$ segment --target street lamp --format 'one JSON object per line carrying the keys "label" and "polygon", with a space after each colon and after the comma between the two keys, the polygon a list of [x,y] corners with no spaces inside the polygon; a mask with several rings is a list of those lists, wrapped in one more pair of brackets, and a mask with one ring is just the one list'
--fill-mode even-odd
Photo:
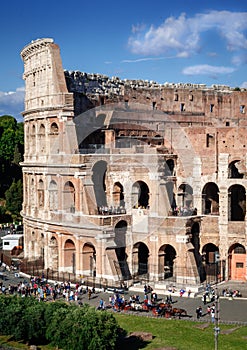
{"label": "street lamp", "polygon": [[216,278],[215,303],[215,324],[214,328],[215,346],[215,350],[218,350],[218,336],[220,331],[219,324],[220,306],[220,302],[218,290],[218,264],[220,260],[220,257],[219,252],[215,252],[215,256],[216,274]]}

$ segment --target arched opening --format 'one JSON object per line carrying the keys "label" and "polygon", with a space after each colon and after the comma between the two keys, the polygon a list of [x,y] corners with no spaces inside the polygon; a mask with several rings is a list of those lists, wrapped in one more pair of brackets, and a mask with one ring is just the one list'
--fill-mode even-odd
{"label": "arched opening", "polygon": [[40,179],[38,183],[38,204],[39,208],[43,208],[44,206],[44,184],[43,180]]}
{"label": "arched opening", "polygon": [[147,246],[143,243],[139,242],[134,245],[133,252],[133,272],[134,276],[139,278],[140,279],[148,280],[148,266],[149,250]]}
{"label": "arched opening", "polygon": [[212,284],[217,282],[219,277],[219,271],[221,270],[220,263],[220,262],[217,257],[219,253],[219,249],[216,245],[212,243],[205,244],[202,250],[202,260],[204,265],[206,276],[206,282]]}
{"label": "arched opening", "polygon": [[58,210],[58,194],[57,183],[53,180],[52,180],[49,185],[49,206],[50,210]]}
{"label": "arched opening", "polygon": [[246,250],[244,246],[238,243],[236,243],[229,248],[228,255],[228,278],[232,280],[246,281]]}
{"label": "arched opening", "polygon": [[241,160],[236,160],[234,161],[233,161],[229,164],[228,169],[228,177],[231,178],[243,178],[244,174],[240,173],[238,167],[237,167],[240,161]]}
{"label": "arched opening", "polygon": [[58,154],[60,150],[58,149],[60,148],[59,143],[59,129],[57,123],[53,122],[50,127],[50,136],[49,134],[50,142],[50,150],[51,154]]}
{"label": "arched opening", "polygon": [[161,246],[158,253],[159,267],[159,275],[161,279],[166,279],[170,278],[174,276],[174,265],[176,257],[176,252],[172,245],[167,244],[162,246]]}
{"label": "arched opening", "polygon": [[135,208],[148,208],[149,206],[149,189],[146,183],[142,181],[138,181],[134,183],[132,187],[132,207]]}
{"label": "arched opening", "polygon": [[48,249],[48,267],[53,270],[56,271],[60,270],[59,269],[59,255],[58,244],[57,239],[53,236],[52,236],[49,242]]}
{"label": "arched opening", "polygon": [[202,213],[206,215],[210,215],[208,214],[215,215],[219,215],[219,191],[218,186],[214,183],[210,182],[205,185],[202,192]]}
{"label": "arched opening", "polygon": [[38,139],[39,137],[39,149],[41,153],[45,153],[46,149],[46,145],[45,132],[45,128],[44,124],[41,124],[39,130]]}
{"label": "arched opening", "polygon": [[92,172],[93,170],[92,180],[94,185],[94,189],[96,200],[97,206],[98,208],[102,206],[107,206],[106,191],[106,185],[105,181],[107,169],[107,163],[104,161],[98,161],[93,167]]}
{"label": "arched opening", "polygon": [[54,121],[51,125],[50,130],[51,134],[58,134],[59,129],[58,126]]}
{"label": "arched opening", "polygon": [[127,262],[126,245],[126,244],[127,222],[124,220],[120,220],[116,225],[114,230],[115,232],[115,242],[117,247],[115,250],[117,258],[117,261],[114,262],[120,280],[125,280],[130,278],[130,274],[129,267]]}
{"label": "arched opening", "polygon": [[83,274],[86,276],[96,277],[96,251],[94,246],[90,243],[85,243],[87,244],[84,244],[82,252],[83,258]]}
{"label": "arched opening", "polygon": [[178,189],[178,203],[179,207],[183,208],[188,210],[193,207],[193,188],[188,184],[184,183],[180,185]]}
{"label": "arched opening", "polygon": [[171,176],[175,176],[175,167],[174,160],[172,159],[168,159],[165,163],[164,175],[167,177],[168,175],[168,177]]}
{"label": "arched opening", "polygon": [[125,207],[124,195],[123,191],[123,187],[120,182],[116,182],[114,185],[113,190],[113,205],[116,207]]}
{"label": "arched opening", "polygon": [[234,185],[229,188],[228,197],[228,220],[231,221],[244,221],[245,219],[246,205],[246,195],[245,188],[241,185]]}
{"label": "arched opening", "polygon": [[31,130],[31,136],[30,151],[31,151],[30,153],[31,155],[35,154],[36,150],[36,129],[35,124],[33,124]]}
{"label": "arched opening", "polygon": [[64,267],[65,271],[73,273],[77,272],[76,271],[76,262],[75,255],[76,251],[74,242],[70,239],[67,239],[64,245]]}
{"label": "arched opening", "polygon": [[65,184],[63,194],[63,209],[68,212],[73,213],[75,212],[75,189],[73,184],[71,181],[67,181]]}

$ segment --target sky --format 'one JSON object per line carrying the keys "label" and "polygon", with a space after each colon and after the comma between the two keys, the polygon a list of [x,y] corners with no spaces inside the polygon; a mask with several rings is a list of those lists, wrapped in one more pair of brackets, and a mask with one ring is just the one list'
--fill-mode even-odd
{"label": "sky", "polygon": [[110,77],[116,76],[122,79],[137,79],[153,81],[162,84],[167,82],[205,84],[209,86],[216,84],[247,88],[247,0],[210,0],[206,1],[178,0],[174,1],[156,0],[127,0],[123,1],[109,0],[69,0],[43,0],[38,2],[31,0],[8,0],[1,3],[0,11],[2,31],[0,35],[1,58],[0,71],[0,116],[6,114],[14,116],[18,121],[24,121],[21,113],[24,109],[25,84],[22,78],[23,72],[23,64],[20,54],[21,50],[33,40],[40,38],[52,38],[60,48],[64,70],[77,70],[82,72],[103,74]]}

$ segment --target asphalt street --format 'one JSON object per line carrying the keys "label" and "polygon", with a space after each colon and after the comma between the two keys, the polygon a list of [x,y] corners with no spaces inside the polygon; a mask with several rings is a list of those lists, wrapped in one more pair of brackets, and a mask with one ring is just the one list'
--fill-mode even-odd
{"label": "asphalt street", "polygon": [[[223,323],[243,323],[247,325],[247,283],[235,282],[226,282],[217,286],[218,292],[220,296],[219,299],[219,320]],[[196,320],[196,308],[201,305],[202,309],[202,315],[201,322],[210,322],[210,317],[206,312],[207,306],[213,304],[208,302],[205,306],[202,300],[202,295],[193,298],[172,296],[173,306],[185,309],[187,313],[186,319]],[[87,293],[79,295],[79,301],[82,303],[87,303],[93,306],[97,307],[101,298],[102,298],[107,306],[109,303],[109,299],[113,292],[96,291],[89,300]],[[4,271],[5,279],[2,281],[6,288],[11,284],[17,285],[19,282],[28,281],[28,277],[16,277],[15,271],[7,272],[9,271]],[[243,297],[230,299],[227,297],[222,297],[222,290],[227,288],[233,290],[237,289],[241,291]],[[136,292],[126,291],[124,295],[125,300],[129,301],[130,295],[139,294],[141,302],[144,298],[144,294],[140,289],[140,292]],[[141,312],[131,311],[131,313],[140,315],[141,314],[148,316],[152,316],[152,312]],[[158,293],[158,301],[165,300],[166,296]]]}

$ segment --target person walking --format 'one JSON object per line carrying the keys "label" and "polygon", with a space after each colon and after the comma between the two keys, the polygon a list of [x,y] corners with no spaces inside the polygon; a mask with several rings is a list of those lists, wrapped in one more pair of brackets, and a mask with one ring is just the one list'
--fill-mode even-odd
{"label": "person walking", "polygon": [[200,319],[202,316],[202,307],[200,306],[196,309],[197,319]]}

